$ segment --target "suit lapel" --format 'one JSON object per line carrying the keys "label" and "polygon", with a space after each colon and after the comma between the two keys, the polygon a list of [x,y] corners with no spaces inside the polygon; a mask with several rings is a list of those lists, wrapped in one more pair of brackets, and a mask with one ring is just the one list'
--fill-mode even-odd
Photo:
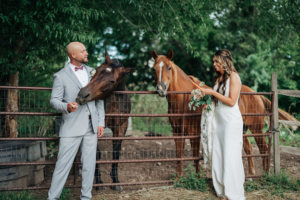
{"label": "suit lapel", "polygon": [[69,67],[69,63],[66,67],[65,65],[66,71],[68,75],[76,84],[81,90],[82,86],[80,82],[75,74],[72,70],[70,66]]}
{"label": "suit lapel", "polygon": [[90,72],[92,71],[90,70],[94,70],[92,68],[85,66],[87,65],[82,65],[86,68],[88,76],[89,83],[90,82],[92,77]]}

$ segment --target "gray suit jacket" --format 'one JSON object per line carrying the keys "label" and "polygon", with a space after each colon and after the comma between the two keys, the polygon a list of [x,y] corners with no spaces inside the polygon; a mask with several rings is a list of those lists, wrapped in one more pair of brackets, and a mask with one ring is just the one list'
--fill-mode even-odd
{"label": "gray suit jacket", "polygon": [[[77,111],[69,113],[67,109],[67,104],[70,102],[75,102],[78,93],[82,87],[80,82],[68,64],[62,69],[58,72],[53,75],[53,85],[50,103],[53,108],[61,112],[62,112],[62,121],[59,136],[62,137],[71,137],[82,136],[87,132],[89,123],[88,115],[88,110],[90,111],[92,124],[94,133],[97,133],[97,126],[105,126],[105,117],[104,104],[103,100],[97,100],[89,102],[84,105],[78,105]],[[93,68],[84,65],[87,71],[89,77],[89,81],[92,79],[90,72]]]}

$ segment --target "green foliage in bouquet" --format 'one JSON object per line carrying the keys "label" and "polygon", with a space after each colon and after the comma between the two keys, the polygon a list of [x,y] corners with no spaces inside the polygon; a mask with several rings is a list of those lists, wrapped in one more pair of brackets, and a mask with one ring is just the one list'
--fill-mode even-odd
{"label": "green foliage in bouquet", "polygon": [[206,95],[198,89],[194,90],[193,90],[191,94],[194,95],[191,98],[191,102],[188,104],[189,106],[190,111],[193,107],[194,112],[196,109],[196,107],[201,107],[201,106],[206,104],[208,105],[207,107],[207,111],[211,111],[211,109],[209,105],[213,104],[212,103],[212,99],[211,95]]}

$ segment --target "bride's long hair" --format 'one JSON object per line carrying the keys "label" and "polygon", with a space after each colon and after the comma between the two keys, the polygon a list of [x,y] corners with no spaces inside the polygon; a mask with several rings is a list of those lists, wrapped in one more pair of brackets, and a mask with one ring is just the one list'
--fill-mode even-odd
{"label": "bride's long hair", "polygon": [[[231,54],[229,50],[225,49],[220,49],[222,50],[218,50],[214,55],[213,59],[217,60],[221,65],[221,67],[224,71],[223,77],[222,74],[214,69],[216,73],[214,77],[213,78],[214,85],[212,86],[214,87],[221,76],[222,76],[222,80],[221,81],[218,85],[217,92],[221,91],[220,90],[220,88],[223,84],[222,91],[223,95],[225,95],[225,90],[226,82],[230,76],[232,72],[238,73],[235,68],[233,64],[233,59]],[[214,97],[213,95],[213,99],[217,99]],[[217,100],[216,103],[217,105]]]}

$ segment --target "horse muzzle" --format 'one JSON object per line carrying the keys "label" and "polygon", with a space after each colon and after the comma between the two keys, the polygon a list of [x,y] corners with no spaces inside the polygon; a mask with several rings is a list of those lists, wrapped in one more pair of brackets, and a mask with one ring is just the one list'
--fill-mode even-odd
{"label": "horse muzzle", "polygon": [[157,91],[160,97],[166,97],[167,93],[167,86],[164,84],[161,83],[157,85],[156,88]]}
{"label": "horse muzzle", "polygon": [[84,93],[82,89],[81,89],[78,94],[76,99],[76,103],[78,103],[80,105],[84,105],[91,100],[91,96],[90,93]]}

